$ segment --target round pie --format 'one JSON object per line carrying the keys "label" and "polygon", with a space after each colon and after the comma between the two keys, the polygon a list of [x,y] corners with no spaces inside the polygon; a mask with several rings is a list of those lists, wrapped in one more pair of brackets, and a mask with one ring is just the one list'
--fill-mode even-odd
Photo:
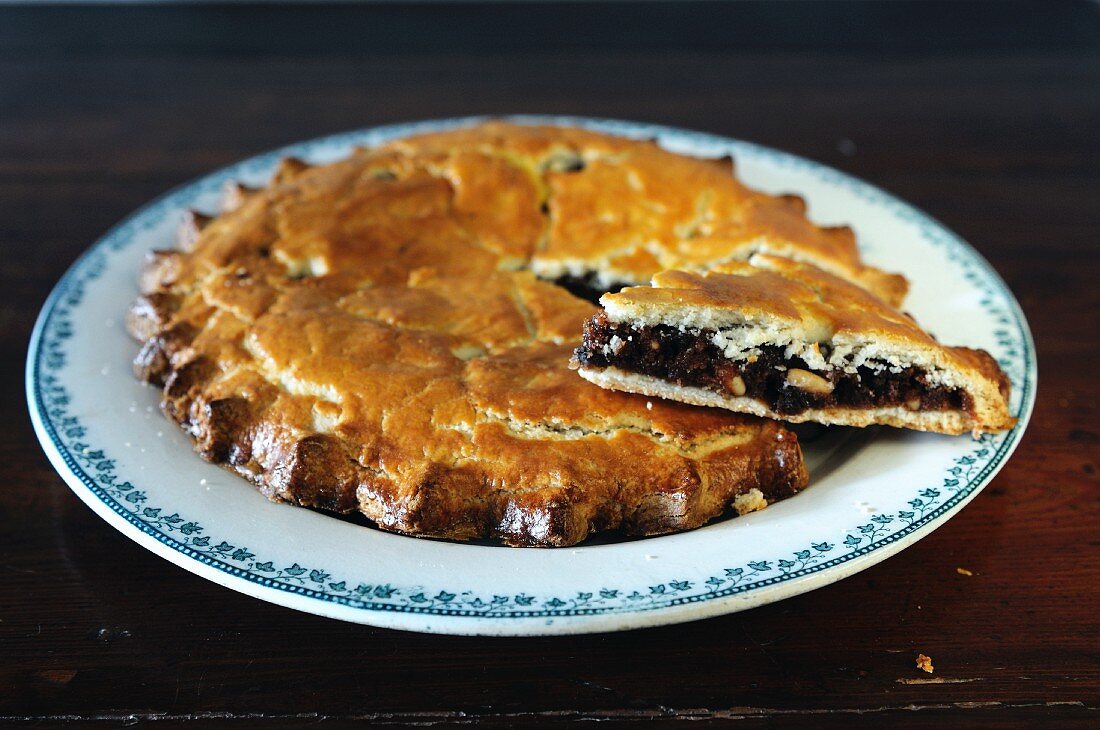
{"label": "round pie", "polygon": [[896,303],[905,294],[905,279],[861,264],[850,230],[814,227],[798,198],[760,194],[736,181],[731,160],[703,160],[676,155],[649,141],[629,140],[570,128],[525,126],[493,122],[395,141],[319,167],[288,159],[261,191],[235,186],[226,210],[211,218],[192,214],[176,250],[151,252],[128,318],[129,331],[142,345],[134,366],[139,377],[163,388],[162,410],[192,437],[198,454],[249,479],[271,498],[342,513],[361,512],[385,530],[455,539],[494,538],[510,545],[573,545],[599,529],[652,535],[696,527],[722,514],[756,510],[805,486],[807,477],[796,436],[776,421],[601,389],[568,368],[599,293],[647,281],[661,269],[695,270],[765,252],[809,262]]}

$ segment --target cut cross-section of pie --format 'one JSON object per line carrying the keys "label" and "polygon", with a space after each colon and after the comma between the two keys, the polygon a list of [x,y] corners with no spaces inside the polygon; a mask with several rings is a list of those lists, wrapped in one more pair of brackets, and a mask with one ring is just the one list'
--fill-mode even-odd
{"label": "cut cross-section of pie", "polygon": [[941,345],[911,318],[863,290],[816,267],[773,256],[757,255],[748,263],[728,263],[703,274],[669,270],[654,277],[652,287],[633,287],[601,298],[604,309],[587,322],[582,345],[575,351],[574,364],[584,378],[603,387],[791,421],[860,426],[879,424],[946,433],[1003,431],[1014,426],[1007,405],[1009,381],[992,357],[983,350]]}

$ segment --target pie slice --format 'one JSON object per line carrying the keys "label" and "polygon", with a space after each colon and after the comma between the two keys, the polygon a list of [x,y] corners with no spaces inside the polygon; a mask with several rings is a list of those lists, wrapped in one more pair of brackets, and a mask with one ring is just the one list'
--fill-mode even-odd
{"label": "pie slice", "polygon": [[908,316],[860,288],[811,265],[773,256],[755,255],[749,263],[731,262],[702,274],[668,270],[654,277],[652,287],[634,287],[602,297],[603,310],[586,323],[582,345],[575,351],[574,364],[582,377],[603,387],[790,421],[859,426],[879,424],[952,434],[1003,431],[1015,425],[1007,406],[1009,381],[987,351],[941,345]]}

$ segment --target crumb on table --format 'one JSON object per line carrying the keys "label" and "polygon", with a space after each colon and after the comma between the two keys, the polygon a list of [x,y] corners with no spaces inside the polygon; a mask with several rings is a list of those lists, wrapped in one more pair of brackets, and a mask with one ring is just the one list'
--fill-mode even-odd
{"label": "crumb on table", "polygon": [[974,574],[973,572],[965,568],[957,567],[956,572],[961,575],[968,576],[973,576]]}
{"label": "crumb on table", "polygon": [[921,652],[916,659],[916,667],[926,672],[932,674],[934,669],[931,658]]}

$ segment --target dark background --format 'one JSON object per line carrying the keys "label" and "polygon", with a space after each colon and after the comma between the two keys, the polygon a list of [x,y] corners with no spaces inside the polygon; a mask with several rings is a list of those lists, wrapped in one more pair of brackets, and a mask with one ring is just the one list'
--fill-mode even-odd
{"label": "dark background", "polygon": [[[0,566],[0,723],[62,725],[82,719],[109,725],[137,722],[294,726],[368,719],[382,723],[530,725],[552,723],[746,719],[753,724],[847,727],[852,725],[1097,726],[1100,703],[1100,561],[1097,499],[1100,216],[1100,6],[1090,3],[840,3],[827,2],[316,7],[0,8],[0,347]],[[1030,318],[1039,350],[1041,382],[1035,416],[1018,452],[991,486],[947,526],[895,558],[838,584],[761,609],[691,624],[613,635],[505,640],[416,635],[334,622],[249,599],[186,573],[124,539],[77,500],[48,465],[31,432],[20,386],[28,332],[49,289],[76,256],[122,216],[166,189],[227,163],[291,141],[392,121],[482,113],[570,113],[654,121],[744,138],[801,154],[858,175],[920,206],[968,239],[1003,274]],[[934,676],[914,669],[917,652],[933,656]]]}

